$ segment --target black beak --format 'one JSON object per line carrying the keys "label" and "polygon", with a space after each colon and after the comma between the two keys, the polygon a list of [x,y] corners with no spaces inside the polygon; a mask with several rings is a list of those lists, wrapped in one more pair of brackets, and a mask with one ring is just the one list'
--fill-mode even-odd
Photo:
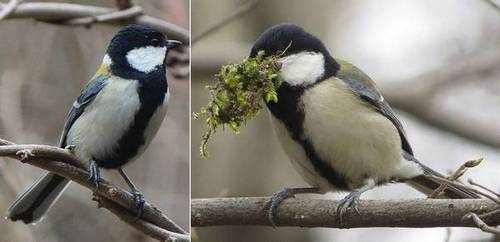
{"label": "black beak", "polygon": [[182,45],[182,42],[175,40],[168,40],[167,39],[166,44],[167,49],[171,49],[175,48],[180,45]]}

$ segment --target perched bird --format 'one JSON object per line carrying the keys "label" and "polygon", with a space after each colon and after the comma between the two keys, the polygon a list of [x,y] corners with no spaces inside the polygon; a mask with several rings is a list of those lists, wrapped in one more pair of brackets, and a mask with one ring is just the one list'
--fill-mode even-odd
{"label": "perched bird", "polygon": [[[271,115],[272,123],[282,147],[295,168],[312,187],[308,188],[288,188],[274,195],[269,203],[268,218],[273,225],[277,206],[281,201],[298,193],[324,193],[330,191],[351,191],[342,201],[337,210],[340,220],[350,206],[356,209],[356,203],[362,193],[379,185],[391,182],[404,182],[427,194],[438,187],[440,183],[428,175],[444,177],[421,163],[415,158],[402,125],[371,79],[359,69],[345,61],[333,58],[321,40],[293,24],[280,24],[270,28],[259,37],[251,49],[250,57],[255,57],[259,51],[264,51],[266,56],[278,55],[281,66],[280,77],[284,83],[277,89],[278,101],[266,103]],[[450,198],[478,198],[476,193],[450,185],[443,195]]]}
{"label": "perched bird", "polygon": [[[143,197],[136,187],[123,171],[123,166],[140,156],[151,142],[165,116],[169,97],[169,90],[166,76],[165,61],[168,51],[182,43],[175,40],[169,40],[161,33],[149,27],[138,25],[129,25],[120,30],[111,40],[101,66],[91,80],[84,88],[70,110],[66,120],[59,144],[62,149],[71,145],[75,155],[81,160],[89,163],[90,180],[94,182],[97,188],[100,179],[99,168],[112,169],[117,169],[130,188],[134,196],[139,216],[141,216],[144,203]],[[71,181],[50,171],[19,197],[8,210],[7,217],[14,221],[21,220],[25,223],[32,223],[38,221],[57,200]]]}

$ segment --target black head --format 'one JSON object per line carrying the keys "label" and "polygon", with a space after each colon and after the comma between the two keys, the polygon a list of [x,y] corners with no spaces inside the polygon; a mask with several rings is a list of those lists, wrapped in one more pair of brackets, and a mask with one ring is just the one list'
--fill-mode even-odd
{"label": "black head", "polygon": [[150,27],[142,25],[133,24],[125,27],[118,32],[112,39],[107,50],[107,54],[111,60],[111,70],[119,70],[116,72],[124,72],[135,71],[147,73],[158,68],[164,68],[165,57],[169,49],[173,48],[179,45],[180,41],[169,40],[160,32]]}
{"label": "black head", "polygon": [[[321,55],[324,61],[322,61],[324,65],[321,76],[313,80],[307,80],[303,82],[309,83],[313,81],[315,82],[326,78],[335,74],[339,67],[339,66],[329,52],[320,39],[305,31],[297,25],[284,23],[286,24],[280,24],[273,26],[260,35],[251,50],[250,57],[255,57],[259,51],[263,50],[266,56],[271,55],[281,54],[282,57],[290,56],[302,53],[312,53]],[[303,84],[298,80],[294,80],[294,84]],[[301,63],[308,62],[303,60],[302,59]],[[313,72],[315,68],[311,68]]]}

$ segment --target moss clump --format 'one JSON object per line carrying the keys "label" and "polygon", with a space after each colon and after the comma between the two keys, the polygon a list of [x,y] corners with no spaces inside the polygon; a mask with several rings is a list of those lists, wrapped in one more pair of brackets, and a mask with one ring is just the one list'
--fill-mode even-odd
{"label": "moss clump", "polygon": [[260,101],[262,98],[267,102],[277,102],[278,100],[276,91],[281,83],[279,73],[281,66],[278,61],[279,55],[265,57],[263,51],[260,51],[255,58],[246,58],[241,64],[231,64],[223,66],[215,77],[215,84],[206,88],[210,90],[211,100],[206,107],[202,108],[200,112],[194,114],[195,119],[202,117],[206,117],[207,130],[201,138],[200,154],[204,157],[208,157],[207,144],[213,133],[215,133],[218,126],[229,126],[235,133],[239,132],[241,126],[256,115],[262,108]]}

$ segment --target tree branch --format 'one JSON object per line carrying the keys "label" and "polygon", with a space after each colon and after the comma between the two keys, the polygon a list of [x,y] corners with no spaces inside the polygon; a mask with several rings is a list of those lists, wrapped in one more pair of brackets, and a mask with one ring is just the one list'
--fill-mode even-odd
{"label": "tree branch", "polygon": [[[96,16],[105,15],[100,17],[104,19],[103,21],[95,21],[90,23],[123,24],[125,19],[128,22],[132,22],[149,26],[154,28],[164,33],[170,38],[179,40],[185,44],[189,44],[189,31],[176,25],[172,24],[160,19],[141,14],[137,15],[137,9],[130,8],[118,10],[102,7],[78,4],[60,3],[31,2],[29,3],[21,3],[15,6],[5,17],[5,19],[31,18],[39,21],[56,24],[91,24],[87,22],[81,23],[78,21],[72,23],[71,19],[88,17],[100,19]],[[9,4],[0,3],[0,13],[11,5]],[[109,17],[111,14],[112,18]]]}
{"label": "tree branch", "polygon": [[[361,200],[358,207],[361,214],[359,215],[351,210],[345,215],[343,225],[339,224],[336,211],[339,201],[316,199],[295,198],[285,200],[278,208],[277,226],[319,227],[342,228],[383,227],[413,227],[417,228],[430,227],[478,227],[471,219],[463,219],[472,212],[479,214],[488,213],[500,207],[488,199],[424,199],[402,200]],[[252,225],[271,226],[267,218],[267,214],[264,208],[270,197],[249,197],[245,198],[230,198],[192,199],[191,223],[193,227],[233,225]],[[491,226],[500,224],[500,216],[488,216],[483,220]]]}
{"label": "tree branch", "polygon": [[119,218],[125,222],[129,224],[145,234],[150,236],[161,241],[189,241],[190,237],[189,235],[185,234],[171,232],[165,229],[163,229],[153,224],[140,220],[138,220],[136,214],[132,213],[121,206],[118,205],[114,202],[104,197],[96,197],[100,207],[103,207],[109,210],[115,214],[120,214]]}
{"label": "tree branch", "polygon": [[164,238],[163,240],[170,239],[180,241],[186,241],[187,232],[167,217],[157,208],[146,202],[144,206],[144,212],[142,217],[136,221],[129,217],[136,213],[135,201],[132,194],[102,179],[100,181],[98,190],[95,190],[94,184],[88,180],[89,175],[86,169],[86,165],[71,154],[69,150],[51,146],[43,145],[17,145],[12,142],[0,139],[0,157],[10,157],[31,165],[56,173],[92,190],[99,198],[101,205],[132,226],[155,238]]}
{"label": "tree branch", "polygon": [[256,7],[259,0],[247,0],[247,1],[231,14],[225,17],[213,25],[204,30],[199,34],[193,37],[192,40],[192,44],[193,44],[204,38],[214,32],[238,18],[243,16],[250,12],[252,9]]}

